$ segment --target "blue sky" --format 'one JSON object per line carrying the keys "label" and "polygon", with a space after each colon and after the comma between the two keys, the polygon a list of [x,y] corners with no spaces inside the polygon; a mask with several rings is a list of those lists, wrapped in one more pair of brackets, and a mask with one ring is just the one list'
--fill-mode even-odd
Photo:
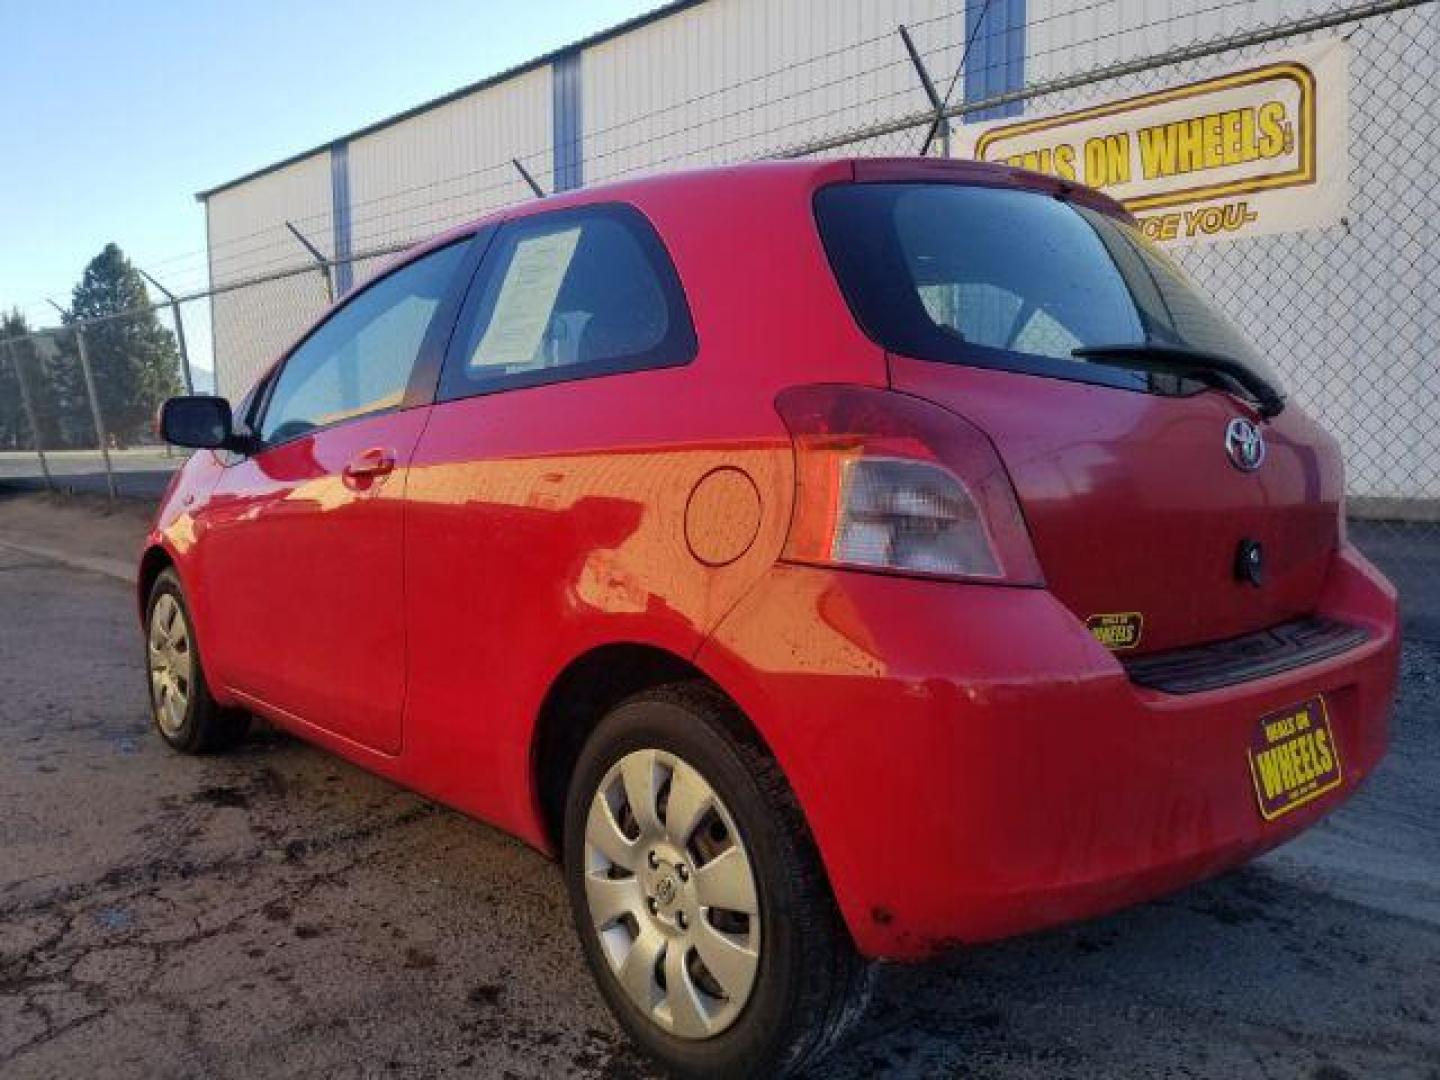
{"label": "blue sky", "polygon": [[0,30],[6,57],[0,68],[0,308],[19,307],[35,326],[56,321],[46,296],[66,305],[86,262],[111,240],[176,292],[205,285],[204,218],[194,193],[498,71],[657,6],[660,0],[353,0],[342,4],[272,0],[135,0],[121,5],[87,0],[5,0]]}

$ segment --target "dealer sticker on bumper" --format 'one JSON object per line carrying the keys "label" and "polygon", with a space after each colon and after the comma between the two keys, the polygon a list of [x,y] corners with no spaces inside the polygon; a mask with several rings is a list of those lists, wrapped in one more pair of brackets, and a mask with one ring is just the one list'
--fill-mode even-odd
{"label": "dealer sticker on bumper", "polygon": [[1260,721],[1248,752],[1250,766],[1261,813],[1266,820],[1272,820],[1320,796],[1341,784],[1343,773],[1324,698],[1316,697],[1303,703],[1263,717]]}

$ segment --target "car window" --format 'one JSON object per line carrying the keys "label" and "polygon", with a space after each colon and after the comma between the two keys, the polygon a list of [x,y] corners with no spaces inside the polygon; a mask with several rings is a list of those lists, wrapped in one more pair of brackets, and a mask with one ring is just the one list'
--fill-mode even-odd
{"label": "car window", "polygon": [[259,426],[259,436],[267,445],[287,441],[315,429],[401,405],[422,343],[431,320],[464,257],[467,246],[463,241],[434,252],[376,281],[337,311],[291,354],[276,379]]}
{"label": "car window", "polygon": [[695,352],[694,332],[672,263],[650,224],[632,207],[601,206],[541,215],[506,224],[488,255],[461,320],[456,349],[443,381],[441,397],[456,397],[484,391],[687,362]]}
{"label": "car window", "polygon": [[1172,259],[1130,224],[1083,205],[1029,190],[948,184],[834,184],[816,196],[817,217],[829,259],[854,314],[867,334],[892,352],[923,359],[1048,374],[1166,392],[1181,392],[1201,385],[1158,373],[1122,370],[1074,353],[1089,346],[1166,344],[1233,357],[1274,384],[1278,381],[1264,360],[1190,282]]}
{"label": "car window", "polygon": [[1119,271],[1112,265],[1100,240],[1082,218],[1055,200],[1040,200],[1029,194],[980,189],[942,189],[916,187],[904,192],[894,205],[894,223],[900,248],[931,321],[945,333],[971,344],[1068,360],[1074,347],[1090,341],[1124,341],[1139,338],[1143,328]]}

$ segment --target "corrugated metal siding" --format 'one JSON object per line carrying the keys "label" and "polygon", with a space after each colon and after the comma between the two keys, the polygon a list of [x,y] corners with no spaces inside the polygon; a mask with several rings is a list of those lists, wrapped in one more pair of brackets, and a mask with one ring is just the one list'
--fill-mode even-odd
{"label": "corrugated metal siding", "polygon": [[1236,33],[1335,9],[1333,0],[1097,0],[1079,4],[1068,0],[1028,0],[1026,82],[1033,83]]}
{"label": "corrugated metal siding", "polygon": [[[583,67],[586,180],[590,183],[651,171],[749,159],[800,142],[927,107],[927,102],[895,28],[907,23],[937,82],[946,86],[960,55],[965,0],[712,0],[586,50]],[[887,152],[913,151],[914,135],[890,140]]]}
{"label": "corrugated metal siding", "polygon": [[[589,184],[646,172],[744,160],[928,107],[895,28],[905,22],[944,92],[965,42],[967,0],[707,0],[585,48],[556,85],[554,64],[536,67],[350,140],[344,184],[332,189],[329,154],[322,152],[213,194],[208,201],[212,281],[218,285],[307,260],[282,224],[288,216],[325,250],[336,242],[330,207],[348,186],[351,247],[355,252],[422,236],[531,195],[509,162],[515,156],[550,190],[577,173]],[[1369,494],[1435,493],[1440,446],[1422,439],[1415,411],[1434,398],[1437,321],[1435,226],[1403,196],[1440,171],[1440,147],[1404,143],[1404,113],[1437,108],[1433,65],[1384,76],[1395,46],[1357,32],[1351,108],[1356,212],[1343,236],[1269,237],[1179,254],[1206,287],[1285,369],[1298,396],[1340,435],[1354,463],[1391,431],[1416,431],[1413,443],[1391,450],[1378,470],[1352,470],[1352,492]],[[1330,10],[1333,0],[1025,0],[993,0],[990,11],[1025,9],[1023,82],[1030,84]],[[308,274],[213,299],[215,356],[220,391],[236,395],[317,313],[325,301],[320,277]],[[1024,111],[1059,111],[1114,94],[1133,93],[1210,74],[1238,58],[1222,57],[1027,103]],[[556,93],[581,116],[579,154],[561,152],[561,177],[555,174]],[[844,147],[839,154],[915,153],[919,133],[907,132]],[[1390,19],[1437,50],[1434,10],[1420,9]],[[1396,335],[1383,333],[1385,322],[1426,328],[1418,340],[1395,353]],[[1412,259],[1383,258],[1392,243],[1422,249]],[[1383,184],[1357,163],[1386,162]],[[387,260],[357,263],[357,283]],[[1275,317],[1290,309],[1315,313],[1303,322]],[[1370,349],[1355,349],[1356,334],[1369,334]],[[1376,379],[1390,408],[1376,408]],[[972,63],[998,51],[987,46],[972,54]]]}
{"label": "corrugated metal siding", "polygon": [[[214,287],[308,263],[309,258],[286,229],[284,221],[291,220],[324,251],[329,246],[333,232],[331,201],[331,169],[329,153],[321,153],[242,186],[218,193],[207,201],[210,279]],[[218,392],[238,396],[317,315],[326,300],[319,274],[310,273],[214,296],[211,311]]]}
{"label": "corrugated metal siding", "polygon": [[550,148],[552,139],[552,77],[549,67],[533,71],[350,142],[349,161],[353,250],[359,252],[400,241],[420,239],[504,205],[531,197],[509,160],[518,157],[547,189],[553,184]]}
{"label": "corrugated metal siding", "polygon": [[[907,23],[938,84],[947,87],[963,42],[965,0],[708,0],[584,50],[578,68],[579,153],[576,168],[589,184],[637,172],[750,158],[801,141],[927,106],[895,28]],[[347,142],[346,151],[350,250],[357,252],[423,237],[531,195],[509,161],[517,156],[545,187],[558,189],[553,152],[555,76],[552,65],[534,69]],[[215,284],[305,260],[282,223],[290,215],[326,251],[333,245],[329,155],[319,154],[209,196]],[[319,309],[324,290],[316,274],[215,299],[217,377],[225,392],[240,391]],[[872,147],[851,147],[848,152],[912,153],[916,137],[909,132]],[[252,254],[235,239],[265,229],[263,252]],[[357,285],[388,260],[362,260],[352,268]]]}

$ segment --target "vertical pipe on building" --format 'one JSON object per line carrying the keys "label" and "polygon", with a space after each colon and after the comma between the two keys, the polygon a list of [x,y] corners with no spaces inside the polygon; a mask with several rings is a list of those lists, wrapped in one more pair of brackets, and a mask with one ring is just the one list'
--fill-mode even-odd
{"label": "vertical pipe on building", "polygon": [[[967,101],[980,100],[990,96],[1023,88],[1024,82],[1026,0],[966,0],[965,21],[965,40],[975,39],[964,72],[964,94]],[[1023,102],[1017,101],[965,115],[968,122],[1016,115],[1023,111]]]}
{"label": "vertical pipe on building", "polygon": [[348,161],[348,143],[343,141],[332,145],[330,152],[332,210],[333,257],[335,262],[335,281],[339,296],[347,294],[353,286],[351,201],[350,196]]}
{"label": "vertical pipe on building", "polygon": [[582,51],[577,49],[560,55],[552,64],[552,191],[571,190],[583,186],[583,110],[581,68]]}

